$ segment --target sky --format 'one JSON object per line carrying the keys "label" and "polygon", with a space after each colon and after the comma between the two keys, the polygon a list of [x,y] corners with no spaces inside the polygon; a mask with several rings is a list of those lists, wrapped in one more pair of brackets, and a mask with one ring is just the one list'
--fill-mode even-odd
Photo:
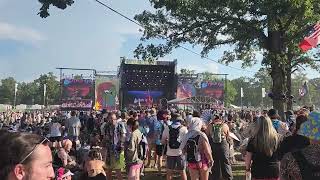
{"label": "sky", "polygon": [[[8,77],[13,77],[19,81],[31,81],[39,76],[48,72],[54,72],[58,77],[59,73],[56,67],[88,68],[92,68],[101,71],[117,70],[120,62],[120,57],[126,57],[132,60],[134,50],[140,42],[141,32],[139,31],[140,27],[127,20],[102,6],[93,0],[75,0],[74,4],[63,11],[52,6],[50,9],[50,16],[44,19],[40,18],[37,14],[41,4],[36,0],[0,0],[0,79]],[[175,50],[170,54],[159,60],[178,60],[178,70],[182,68],[191,69],[200,72],[208,71],[214,73],[225,73],[229,74],[229,78],[236,78],[242,76],[247,76],[252,77],[260,67],[259,63],[244,71],[232,69],[209,60],[203,59],[199,56],[180,48]],[[100,0],[122,13],[131,18],[136,14],[140,13],[144,10],[153,10],[148,0]],[[212,51],[207,55],[214,60],[218,60],[228,47],[222,47]],[[200,52],[202,47],[193,47],[187,44],[186,47],[191,49],[196,52]],[[230,65],[240,69],[242,63],[236,62]],[[314,77],[318,76],[318,73],[312,72],[307,75]],[[80,72],[65,72],[70,73],[80,74]]]}

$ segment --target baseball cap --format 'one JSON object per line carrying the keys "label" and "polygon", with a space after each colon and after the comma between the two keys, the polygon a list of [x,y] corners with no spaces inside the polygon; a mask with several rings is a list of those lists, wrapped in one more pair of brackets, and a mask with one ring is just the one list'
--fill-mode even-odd
{"label": "baseball cap", "polygon": [[74,174],[68,169],[62,167],[58,169],[57,172],[57,178],[58,180],[62,180],[64,178],[69,176],[73,176]]}

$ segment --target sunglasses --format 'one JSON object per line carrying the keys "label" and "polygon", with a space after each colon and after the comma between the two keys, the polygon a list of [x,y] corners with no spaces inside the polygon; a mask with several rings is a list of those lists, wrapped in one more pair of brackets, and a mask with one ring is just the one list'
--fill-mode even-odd
{"label": "sunglasses", "polygon": [[23,164],[26,160],[28,158],[29,158],[39,145],[44,144],[46,144],[51,141],[45,137],[43,137],[43,140],[39,143],[36,144],[30,153],[27,154],[19,163],[19,164]]}

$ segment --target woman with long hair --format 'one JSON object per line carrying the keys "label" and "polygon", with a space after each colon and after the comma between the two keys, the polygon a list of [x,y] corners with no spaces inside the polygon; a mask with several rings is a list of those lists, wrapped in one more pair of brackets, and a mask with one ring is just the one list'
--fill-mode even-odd
{"label": "woman with long hair", "polygon": [[272,122],[269,118],[265,116],[261,116],[256,120],[255,125],[256,130],[253,137],[249,139],[245,160],[246,172],[251,174],[253,180],[262,180],[266,179],[271,180],[280,180],[280,165],[279,156],[277,151],[279,146],[279,136],[274,127],[273,126]]}

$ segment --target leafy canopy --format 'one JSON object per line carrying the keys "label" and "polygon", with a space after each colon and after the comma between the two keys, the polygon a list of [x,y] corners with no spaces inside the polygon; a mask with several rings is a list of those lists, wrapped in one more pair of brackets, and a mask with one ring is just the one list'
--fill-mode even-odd
{"label": "leafy canopy", "polygon": [[[154,38],[163,40],[163,43],[157,45],[152,44],[141,43],[135,51],[136,57],[144,59],[161,57],[169,53],[180,45],[186,43],[203,47],[201,54],[205,56],[212,50],[223,45],[228,45],[232,46],[231,51],[226,51],[221,61],[228,63],[238,60],[243,60],[243,66],[249,66],[257,62],[255,55],[258,50],[264,53],[281,50],[283,54],[289,51],[295,52],[294,57],[299,57],[303,54],[298,48],[299,43],[312,25],[320,19],[320,0],[249,0],[164,0],[149,0],[156,10],[156,12],[144,11],[134,18],[145,27],[141,40],[146,41]],[[283,47],[275,47],[273,41],[272,32],[280,32],[279,37],[283,43],[275,43]],[[265,58],[263,64],[270,65],[269,59]],[[298,63],[304,63],[307,61],[299,61]],[[307,62],[313,63],[311,60]]]}

